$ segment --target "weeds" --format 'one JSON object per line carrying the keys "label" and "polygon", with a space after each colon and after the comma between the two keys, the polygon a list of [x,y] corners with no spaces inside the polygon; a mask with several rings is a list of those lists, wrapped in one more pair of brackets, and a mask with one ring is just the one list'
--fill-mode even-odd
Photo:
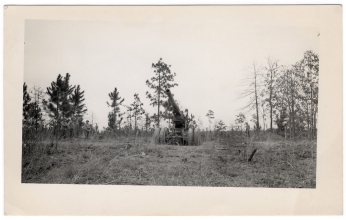
{"label": "weeds", "polygon": [[[180,186],[226,186],[312,188],[316,187],[316,142],[299,141],[299,142],[275,140],[275,136],[269,136],[246,140],[246,145],[240,145],[231,138],[220,138],[216,140],[207,140],[200,146],[155,145],[151,137],[146,136],[134,138],[128,137],[119,137],[115,139],[105,137],[100,141],[96,139],[83,140],[79,139],[72,142],[62,140],[58,142],[58,151],[50,141],[41,140],[35,143],[28,154],[23,154],[22,175],[22,182],[27,183],[31,182],[38,183],[93,184],[147,185]],[[255,148],[257,150],[251,161],[247,160]],[[240,138],[242,144],[244,139]]]}

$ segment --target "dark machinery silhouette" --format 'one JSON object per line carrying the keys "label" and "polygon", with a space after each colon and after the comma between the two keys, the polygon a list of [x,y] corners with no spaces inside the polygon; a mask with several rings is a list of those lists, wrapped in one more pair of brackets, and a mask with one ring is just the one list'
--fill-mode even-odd
{"label": "dark machinery silhouette", "polygon": [[154,132],[154,137],[155,143],[160,144],[166,144],[189,145],[200,145],[201,141],[201,134],[199,128],[189,128],[188,122],[186,117],[183,113],[179,108],[174,100],[172,95],[169,89],[165,91],[168,97],[173,109],[173,116],[172,120],[173,126],[169,128],[163,127],[165,128],[156,128]]}

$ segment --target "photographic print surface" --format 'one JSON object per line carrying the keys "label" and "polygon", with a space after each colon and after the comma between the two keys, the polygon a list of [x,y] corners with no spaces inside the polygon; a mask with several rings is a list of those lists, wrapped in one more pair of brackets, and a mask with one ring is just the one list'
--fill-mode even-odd
{"label": "photographic print surface", "polygon": [[115,13],[113,21],[83,20],[25,20],[24,67],[22,131],[22,150],[21,183],[127,185],[184,186],[235,187],[300,188],[316,188],[316,163],[318,120],[319,69],[319,47],[320,29],[313,27],[284,25],[273,17],[259,17],[258,21],[246,19],[253,9],[235,10],[231,7],[199,7],[187,6],[168,14],[166,8],[130,7],[122,13]]}

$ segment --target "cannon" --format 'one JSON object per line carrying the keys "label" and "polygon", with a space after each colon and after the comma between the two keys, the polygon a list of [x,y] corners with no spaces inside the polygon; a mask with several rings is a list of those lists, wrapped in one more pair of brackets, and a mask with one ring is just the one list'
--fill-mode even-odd
{"label": "cannon", "polygon": [[160,128],[156,128],[154,132],[154,139],[156,144],[164,144],[187,145],[201,145],[201,133],[199,128],[189,128],[187,118],[179,108],[173,98],[172,94],[168,88],[165,92],[166,93],[171,104],[173,109],[172,126],[168,128],[166,127]]}

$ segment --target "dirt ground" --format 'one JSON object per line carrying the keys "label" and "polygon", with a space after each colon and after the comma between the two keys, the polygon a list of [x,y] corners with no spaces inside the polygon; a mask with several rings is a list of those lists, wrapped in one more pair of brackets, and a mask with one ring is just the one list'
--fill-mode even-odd
{"label": "dirt ground", "polygon": [[[57,152],[47,150],[49,144],[42,144],[45,153],[35,153],[28,156],[23,156],[22,167],[22,183],[82,184],[125,185],[193,186],[244,187],[306,188],[316,188],[316,141],[258,141],[246,146],[236,146],[218,141],[208,141],[199,146],[154,145],[151,139],[136,139],[109,140],[99,141],[73,140],[73,142],[64,141],[59,143]],[[256,151],[251,161],[247,161],[255,148]]]}

